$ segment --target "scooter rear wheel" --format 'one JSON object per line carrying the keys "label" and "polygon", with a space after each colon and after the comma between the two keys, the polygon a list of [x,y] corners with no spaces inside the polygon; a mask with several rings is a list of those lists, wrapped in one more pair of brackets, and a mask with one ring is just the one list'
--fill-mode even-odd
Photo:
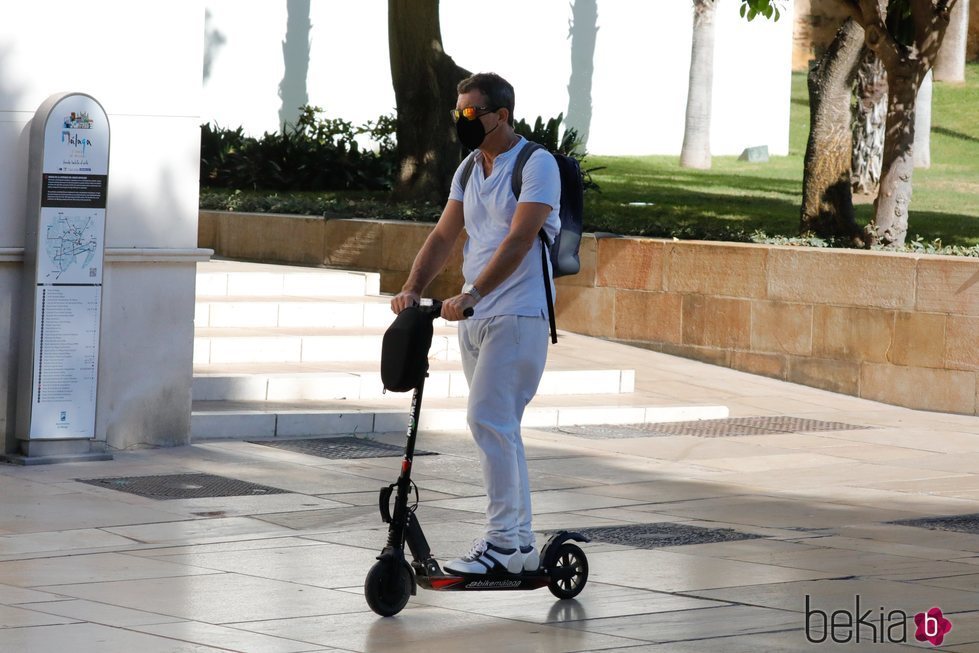
{"label": "scooter rear wheel", "polygon": [[553,595],[560,599],[570,599],[578,595],[583,589],[587,581],[588,573],[588,563],[584,552],[576,545],[566,542],[559,547],[552,572],[556,571],[565,577],[559,578],[553,578],[547,586]]}
{"label": "scooter rear wheel", "polygon": [[380,616],[392,616],[400,612],[405,606],[410,598],[413,582],[410,569],[403,564],[390,560],[380,560],[372,566],[366,578],[364,588],[366,601],[371,609]]}

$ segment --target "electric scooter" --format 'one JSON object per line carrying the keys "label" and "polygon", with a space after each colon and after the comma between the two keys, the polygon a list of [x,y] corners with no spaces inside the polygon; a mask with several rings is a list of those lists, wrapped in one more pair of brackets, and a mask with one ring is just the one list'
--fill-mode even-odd
{"label": "electric scooter", "polygon": [[[444,571],[433,555],[417,518],[418,488],[410,478],[424,387],[424,378],[428,376],[426,369],[413,389],[404,454],[397,482],[380,489],[379,508],[382,521],[389,525],[387,543],[367,575],[364,587],[367,603],[374,612],[382,616],[393,616],[402,610],[419,585],[429,590],[446,591],[531,590],[547,587],[557,599],[572,599],[583,590],[588,578],[588,563],[585,554],[574,542],[589,542],[588,538],[578,533],[563,531],[551,535],[540,552],[540,564],[537,570],[513,573],[462,574]],[[431,330],[431,323],[441,314],[441,302],[433,300],[430,306],[419,307],[427,319],[426,326]],[[405,555],[406,543],[412,558],[410,564]],[[415,503],[408,505],[413,492]],[[393,513],[391,507],[392,494],[394,498]],[[466,316],[472,315],[472,309],[468,309]]]}

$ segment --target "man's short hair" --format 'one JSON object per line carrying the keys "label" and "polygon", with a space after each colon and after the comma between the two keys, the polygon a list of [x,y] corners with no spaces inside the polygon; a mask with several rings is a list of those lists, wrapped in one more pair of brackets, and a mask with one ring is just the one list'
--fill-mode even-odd
{"label": "man's short hair", "polygon": [[456,92],[461,95],[476,90],[486,96],[489,106],[494,110],[501,108],[508,108],[508,122],[511,126],[515,123],[513,116],[515,97],[513,86],[502,77],[494,73],[477,73],[459,82]]}

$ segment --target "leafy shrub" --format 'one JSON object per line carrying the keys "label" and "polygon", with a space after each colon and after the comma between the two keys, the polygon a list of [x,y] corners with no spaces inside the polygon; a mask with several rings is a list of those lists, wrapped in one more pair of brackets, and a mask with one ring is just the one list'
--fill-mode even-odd
{"label": "leafy shrub", "polygon": [[375,191],[355,193],[345,191],[341,193],[329,192],[272,192],[201,188],[199,203],[200,209],[252,213],[275,213],[323,217],[328,219],[343,218],[360,218],[383,219],[424,222],[436,222],[440,215],[442,207],[433,203],[417,201],[407,202],[391,202],[385,193]]}
{"label": "leafy shrub", "polygon": [[563,135],[559,137],[559,131],[560,125],[563,120],[563,112],[556,117],[550,119],[545,123],[539,115],[532,129],[523,118],[514,124],[514,131],[528,140],[538,143],[552,152],[556,152],[567,156],[576,159],[581,167],[584,186],[584,191],[594,190],[600,192],[599,185],[591,178],[591,173],[605,168],[602,167],[586,168],[584,162],[587,155],[575,128],[565,128]]}
{"label": "leafy shrub", "polygon": [[[871,250],[917,254],[979,257],[979,245],[969,247],[954,245],[944,245],[940,239],[928,241],[918,234],[914,239],[908,241],[900,247],[878,245],[871,247]],[[812,247],[852,248],[847,239],[827,240],[810,234],[797,237],[775,236],[770,236],[760,231],[756,231],[751,235],[750,242],[775,245]]]}
{"label": "leafy shrub", "polygon": [[[241,126],[233,130],[202,124],[201,151],[201,186],[219,188],[309,191],[336,190],[384,190],[390,188],[396,164],[394,133],[395,123],[393,116],[382,116],[357,128],[348,121],[318,117],[324,111],[317,107],[304,106],[295,125],[284,124],[282,132],[265,133],[261,138],[246,137]],[[362,149],[356,138],[365,134],[378,146],[376,151]]]}

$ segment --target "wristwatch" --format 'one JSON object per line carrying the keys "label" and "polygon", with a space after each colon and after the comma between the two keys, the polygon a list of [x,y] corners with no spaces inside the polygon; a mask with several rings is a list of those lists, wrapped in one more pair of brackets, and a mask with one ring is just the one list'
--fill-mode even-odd
{"label": "wristwatch", "polygon": [[483,298],[482,294],[479,292],[475,286],[471,286],[469,289],[464,292],[464,294],[470,295],[475,301],[477,303]]}

